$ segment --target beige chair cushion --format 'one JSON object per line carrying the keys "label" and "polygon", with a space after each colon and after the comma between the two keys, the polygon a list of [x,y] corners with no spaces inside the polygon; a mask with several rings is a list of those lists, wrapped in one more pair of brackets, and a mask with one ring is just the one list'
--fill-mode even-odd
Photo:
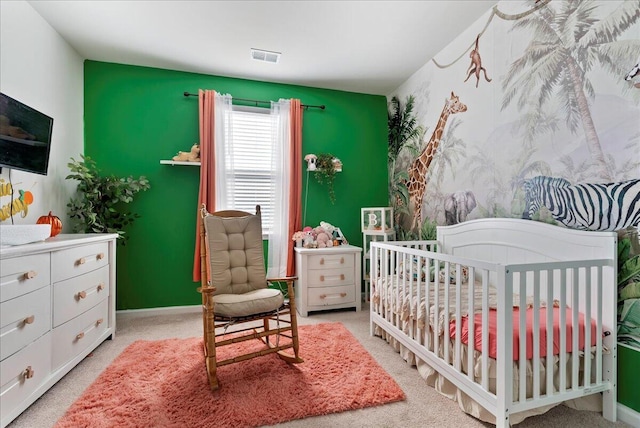
{"label": "beige chair cushion", "polygon": [[218,315],[233,317],[238,317],[273,311],[281,307],[284,301],[283,294],[279,290],[267,288],[266,273],[264,262],[264,255],[260,215],[249,215],[241,217],[222,217],[214,215],[207,215],[204,220],[209,250],[209,255],[211,284],[216,287],[214,312]]}
{"label": "beige chair cushion", "polygon": [[214,309],[215,314],[228,317],[242,317],[262,313],[274,311],[281,307],[284,302],[283,294],[277,289],[265,288],[242,294],[225,294],[217,295],[214,300],[215,304]]}

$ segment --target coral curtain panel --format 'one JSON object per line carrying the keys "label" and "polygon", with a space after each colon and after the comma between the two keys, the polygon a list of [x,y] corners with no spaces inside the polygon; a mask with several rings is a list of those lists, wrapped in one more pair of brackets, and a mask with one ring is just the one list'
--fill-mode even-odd
{"label": "coral curtain panel", "polygon": [[289,200],[289,216],[288,245],[287,276],[291,276],[295,275],[295,259],[293,255],[293,249],[294,243],[291,238],[295,231],[302,230],[302,202],[301,198],[302,192],[302,161],[303,157],[302,152],[302,124],[303,108],[300,99],[291,99],[290,120],[291,134],[290,132],[291,143],[290,162],[291,168]]}
{"label": "coral curtain panel", "polygon": [[200,213],[200,207],[205,204],[209,212],[215,211],[215,153],[214,146],[215,124],[215,91],[211,90],[199,90],[199,127],[201,164],[196,227],[196,232],[193,275],[193,281],[198,283],[201,279],[200,252],[200,230],[201,226]]}

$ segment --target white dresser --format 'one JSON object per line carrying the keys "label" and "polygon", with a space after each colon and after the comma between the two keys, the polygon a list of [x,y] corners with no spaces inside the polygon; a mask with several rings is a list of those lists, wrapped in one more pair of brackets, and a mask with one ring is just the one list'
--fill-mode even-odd
{"label": "white dresser", "polygon": [[107,338],[115,335],[115,268],[116,234],[62,234],[43,242],[0,248],[0,400],[1,428],[6,426]]}
{"label": "white dresser", "polygon": [[334,247],[317,249],[295,248],[296,258],[296,274],[298,279],[295,283],[295,296],[297,311],[303,316],[307,316],[309,312],[323,310],[355,307],[358,312],[361,308],[361,248],[349,245],[343,245]]}

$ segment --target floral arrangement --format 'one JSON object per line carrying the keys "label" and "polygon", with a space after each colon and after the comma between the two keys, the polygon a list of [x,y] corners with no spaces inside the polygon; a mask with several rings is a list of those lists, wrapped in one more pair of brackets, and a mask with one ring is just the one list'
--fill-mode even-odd
{"label": "floral arrangement", "polygon": [[295,241],[299,240],[303,240],[304,236],[304,233],[301,231],[296,231],[292,236],[292,240]]}

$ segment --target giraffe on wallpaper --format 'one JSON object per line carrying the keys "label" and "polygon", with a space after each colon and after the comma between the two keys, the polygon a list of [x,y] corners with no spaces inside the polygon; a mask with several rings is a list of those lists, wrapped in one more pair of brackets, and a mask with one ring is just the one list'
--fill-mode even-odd
{"label": "giraffe on wallpaper", "polygon": [[427,172],[444,133],[444,129],[449,115],[461,112],[465,112],[467,108],[452,91],[450,98],[445,100],[445,105],[437,123],[437,125],[430,139],[420,154],[412,163],[408,171],[408,177],[407,188],[409,192],[409,199],[410,203],[413,207],[413,217],[411,225],[412,230],[420,227],[422,223],[422,204],[425,192],[427,179]]}

